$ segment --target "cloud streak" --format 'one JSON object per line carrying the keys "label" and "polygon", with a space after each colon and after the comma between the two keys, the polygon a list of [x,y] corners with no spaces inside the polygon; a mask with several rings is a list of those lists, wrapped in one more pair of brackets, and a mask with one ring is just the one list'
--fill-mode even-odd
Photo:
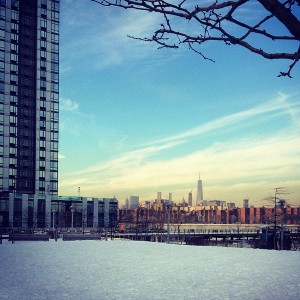
{"label": "cloud streak", "polygon": [[279,94],[278,98],[274,100],[255,107],[247,110],[228,115],[191,129],[182,133],[152,142],[153,144],[171,141],[190,138],[206,133],[212,132],[221,129],[254,119],[262,116],[275,114],[286,115],[288,114],[294,116],[299,112],[300,103],[292,103],[287,102],[288,97],[283,94]]}
{"label": "cloud streak", "polygon": [[[61,54],[64,65],[64,70],[72,70],[78,67],[72,62],[76,61],[78,65],[82,66],[82,62],[84,61],[85,66],[101,69],[106,67],[119,65],[123,63],[140,61],[147,57],[151,59],[153,55],[154,46],[129,38],[128,35],[140,37],[146,36],[159,22],[160,17],[155,14],[144,14],[138,11],[126,11],[126,13],[118,9],[107,9],[94,3],[87,4],[82,1],[76,1],[76,3],[71,5],[62,3],[62,5],[68,5],[68,8],[63,7],[61,12],[67,15],[63,18],[67,23],[63,25],[65,40],[64,40]],[[75,40],[73,32],[77,32]],[[94,13],[96,9],[99,13]],[[91,22],[95,25],[90,26]]]}

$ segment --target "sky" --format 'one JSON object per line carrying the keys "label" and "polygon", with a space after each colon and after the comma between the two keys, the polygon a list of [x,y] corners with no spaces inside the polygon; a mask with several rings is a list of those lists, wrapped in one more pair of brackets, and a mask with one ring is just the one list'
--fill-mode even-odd
{"label": "sky", "polygon": [[[80,186],[80,196],[95,197],[117,197],[121,204],[131,195],[138,195],[141,200],[154,200],[159,191],[165,199],[171,192],[175,203],[186,199],[191,191],[195,203],[199,173],[203,184],[204,199],[229,201],[241,206],[243,198],[248,198],[251,206],[268,205],[267,197],[274,196],[274,188],[285,187],[287,193],[283,197],[290,205],[300,205],[300,64],[292,71],[293,78],[276,77],[280,71],[286,71],[291,61],[266,60],[239,47],[214,44],[203,45],[202,50],[216,62],[205,61],[197,54],[185,48],[159,50],[157,45],[128,38],[127,34],[139,37],[151,36],[160,20],[155,14],[103,7],[89,0],[74,1],[61,0],[60,38],[60,135],[59,158],[59,195],[78,196]],[[291,43],[284,46],[291,50],[295,45]],[[260,9],[255,6],[256,12],[253,16],[259,15]],[[272,48],[272,43],[265,46]]]}

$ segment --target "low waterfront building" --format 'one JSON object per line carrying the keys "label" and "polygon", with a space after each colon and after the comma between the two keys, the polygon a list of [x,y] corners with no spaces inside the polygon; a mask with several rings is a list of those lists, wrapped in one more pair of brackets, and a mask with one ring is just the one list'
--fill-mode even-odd
{"label": "low waterfront building", "polygon": [[[112,228],[117,226],[118,214],[118,200],[115,198],[100,198],[53,196],[46,202],[44,198],[40,198],[35,195],[27,195],[9,194],[8,199],[0,199],[0,208],[1,224],[3,228],[47,228],[49,229],[54,227],[59,229],[78,228]],[[46,207],[48,202],[51,207]]]}

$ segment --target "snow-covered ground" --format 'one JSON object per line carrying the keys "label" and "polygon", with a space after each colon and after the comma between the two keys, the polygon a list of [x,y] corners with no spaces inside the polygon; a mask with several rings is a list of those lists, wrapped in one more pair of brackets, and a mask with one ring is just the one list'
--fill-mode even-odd
{"label": "snow-covered ground", "polygon": [[81,241],[67,242],[50,240],[49,242],[17,242],[13,244],[5,240],[0,247],[0,299],[58,299],[98,299],[231,299],[300,299],[300,252],[286,251],[263,250],[243,248],[202,247],[181,245],[119,240],[107,241]]}

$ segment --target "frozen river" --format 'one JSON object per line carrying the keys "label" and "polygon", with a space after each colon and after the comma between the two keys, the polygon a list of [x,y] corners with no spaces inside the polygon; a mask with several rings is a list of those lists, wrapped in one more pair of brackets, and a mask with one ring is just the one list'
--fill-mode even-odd
{"label": "frozen river", "polygon": [[285,299],[300,299],[300,252],[286,251],[263,250],[244,248],[198,247],[180,245],[119,240],[107,241],[81,241],[67,242],[50,240],[49,242],[17,242],[13,244],[5,240],[0,247],[0,257],[1,261],[0,274],[0,298],[13,300],[20,299],[73,299],[187,299]]}

